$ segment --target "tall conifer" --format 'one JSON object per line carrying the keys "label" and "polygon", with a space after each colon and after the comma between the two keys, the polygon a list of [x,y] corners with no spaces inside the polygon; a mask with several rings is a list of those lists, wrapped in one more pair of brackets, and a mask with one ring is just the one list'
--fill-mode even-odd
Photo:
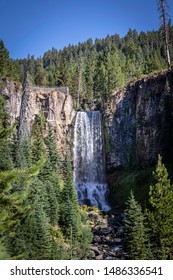
{"label": "tall conifer", "polygon": [[160,154],[158,157],[158,161],[155,172],[152,173],[155,179],[155,185],[150,186],[149,198],[150,206],[150,210],[148,214],[150,223],[151,231],[151,241],[153,246],[154,254],[156,259],[169,259],[169,258],[173,259],[173,246],[172,248],[173,242],[173,210],[172,212],[173,204],[173,187],[171,184],[166,167],[162,162]]}
{"label": "tall conifer", "polygon": [[77,238],[80,234],[81,218],[80,213],[80,209],[77,200],[77,196],[76,191],[73,180],[72,170],[71,163],[69,158],[67,158],[66,174],[64,180],[64,186],[61,193],[61,209],[60,224],[62,225],[64,233],[68,236],[73,238]]}
{"label": "tall conifer", "polygon": [[141,207],[137,201],[136,201],[132,192],[127,203],[127,207],[125,211],[126,218],[125,223],[126,234],[125,237],[127,248],[128,251],[130,255],[130,259],[137,260],[143,260],[147,259],[147,231],[145,225],[145,220]]}

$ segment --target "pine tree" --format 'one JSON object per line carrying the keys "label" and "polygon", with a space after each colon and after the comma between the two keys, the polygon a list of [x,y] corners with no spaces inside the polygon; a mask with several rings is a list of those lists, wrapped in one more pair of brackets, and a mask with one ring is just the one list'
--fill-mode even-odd
{"label": "pine tree", "polygon": [[106,68],[103,59],[104,54],[102,52],[98,54],[97,63],[96,68],[97,70],[94,77],[95,81],[94,89],[95,93],[95,97],[99,103],[101,102],[104,107],[106,94],[107,93],[106,88]]}
{"label": "pine tree", "polygon": [[1,39],[0,42],[0,77],[4,77],[4,76],[8,75],[9,71],[9,53],[7,49],[5,48],[4,43]]}
{"label": "pine tree", "polygon": [[12,169],[14,167],[12,157],[12,144],[10,140],[10,139],[7,138],[5,142],[4,141],[3,145],[0,145],[0,170],[3,171]]}
{"label": "pine tree", "polygon": [[0,38],[0,78],[2,78],[7,77],[12,79],[16,81],[16,83],[19,79],[19,76],[16,65],[15,61],[10,58],[9,57],[9,52],[6,48],[3,41]]}
{"label": "pine tree", "polygon": [[139,204],[135,199],[133,194],[131,191],[131,194],[127,203],[127,207],[125,211],[126,218],[125,223],[125,237],[127,249],[130,255],[130,259],[137,260],[143,260],[147,259],[147,249],[148,251],[147,244],[147,230],[146,230],[144,214],[143,215],[141,207]]}
{"label": "pine tree", "polygon": [[6,111],[5,105],[5,101],[3,97],[1,95],[0,97],[0,171],[13,169],[12,168],[14,167],[12,159],[12,146],[10,138],[12,133],[13,128],[11,129],[10,130],[9,123],[9,119],[8,115]]}
{"label": "pine tree", "polygon": [[[2,233],[9,232],[28,211],[28,207],[25,203],[29,190],[30,182],[35,175],[38,171],[38,167],[36,164],[28,169],[18,169],[20,168],[14,169],[12,165],[11,167],[12,157],[6,148],[5,142],[11,145],[11,142],[8,136],[12,134],[12,129],[7,127],[8,123],[7,120],[8,118],[5,109],[5,104],[2,100],[0,97],[1,114],[0,112],[0,142],[2,150],[4,154],[4,159],[1,160],[0,173],[0,230]],[[18,184],[21,185],[18,189]],[[6,161],[2,162],[6,159]]]}
{"label": "pine tree", "polygon": [[157,52],[154,52],[153,58],[152,61],[152,68],[153,70],[157,70],[161,69],[161,63],[158,56]]}
{"label": "pine tree", "polygon": [[55,172],[59,171],[60,173],[60,156],[59,156],[55,141],[55,136],[52,129],[50,125],[48,125],[48,134],[46,138],[45,136],[45,143],[47,148],[49,160],[50,160],[50,164],[53,171],[54,170]]}
{"label": "pine tree", "polygon": [[0,260],[6,260],[10,258],[9,254],[8,254],[6,249],[2,240],[0,240]]}
{"label": "pine tree", "polygon": [[28,249],[26,245],[26,240],[24,234],[23,227],[24,229],[22,222],[23,224],[23,220],[17,223],[8,235],[3,238],[7,253],[9,254],[11,260],[12,259],[28,259]]}
{"label": "pine tree", "polygon": [[[27,217],[31,211],[31,205],[33,206],[29,199],[31,195],[33,189],[32,185],[33,181],[36,177],[41,166],[44,163],[42,159],[34,164],[30,165],[30,156],[29,149],[24,146],[20,145],[20,156],[21,162],[18,157],[17,161],[17,155],[13,149],[19,145],[15,142],[14,147],[11,142],[11,138],[8,136],[11,135],[12,129],[8,129],[8,124],[7,117],[6,113],[4,109],[5,104],[2,102],[0,102],[2,108],[0,116],[0,136],[1,150],[4,154],[4,158],[1,162],[0,171],[0,233],[3,239],[6,248],[10,256],[15,259],[27,258],[27,252],[30,250],[26,250],[27,246],[26,229],[26,221]],[[11,154],[6,147],[5,143],[7,143],[13,147]],[[12,154],[15,161],[15,165],[18,168],[15,168],[8,163],[12,161]]]}
{"label": "pine tree", "polygon": [[47,197],[49,205],[49,211],[48,216],[50,220],[51,225],[55,225],[58,224],[59,216],[59,202],[56,195],[55,191],[54,186],[51,181],[47,181],[43,184],[45,184],[47,192]]}
{"label": "pine tree", "polygon": [[46,85],[47,79],[46,71],[44,70],[42,61],[41,59],[37,59],[36,64],[35,79],[36,86],[37,85]]}
{"label": "pine tree", "polygon": [[76,190],[74,186],[73,179],[71,163],[69,159],[70,158],[67,159],[66,174],[64,180],[64,186],[61,193],[61,205],[60,220],[60,224],[62,227],[64,234],[72,239],[72,240],[77,238],[80,234],[81,218],[80,213],[80,209],[77,201],[77,197]]}
{"label": "pine tree", "polygon": [[48,134],[46,138],[45,137],[45,142],[47,151],[47,155],[46,162],[44,165],[40,174],[40,178],[45,185],[46,187],[49,200],[50,212],[50,220],[52,224],[54,224],[58,223],[59,212],[60,202],[60,191],[61,185],[62,179],[61,181],[60,166],[60,160],[55,141],[55,137],[53,133],[52,129],[49,125],[48,130]]}
{"label": "pine tree", "polygon": [[40,200],[39,196],[37,196],[36,199],[36,203],[35,210],[30,218],[30,227],[32,231],[31,234],[32,238],[31,243],[31,258],[34,259],[44,260],[45,259],[50,259],[52,249],[51,246],[51,242],[50,227],[48,218],[45,213],[43,208],[43,204]]}
{"label": "pine tree", "polygon": [[7,233],[22,219],[28,214],[30,207],[26,202],[29,192],[30,185],[33,179],[38,173],[39,168],[41,163],[39,162],[38,164],[34,165],[28,169],[15,169],[4,171],[0,171],[0,231],[3,233]]}
{"label": "pine tree", "polygon": [[166,168],[162,162],[160,154],[158,157],[158,161],[155,172],[152,172],[156,182],[155,185],[150,186],[149,199],[150,204],[151,208],[148,212],[149,222],[150,220],[151,234],[151,240],[154,255],[156,259],[169,259],[169,258],[173,259],[173,234],[172,236],[173,228],[173,214],[172,210],[173,204],[173,188],[168,177],[168,173]]}
{"label": "pine tree", "polygon": [[[32,160],[34,162],[44,155],[44,164],[41,169],[39,174],[32,183],[31,188],[30,194],[28,198],[28,202],[32,207],[32,215],[25,221],[25,225],[23,228],[23,234],[25,237],[25,242],[29,256],[29,258],[36,259],[34,258],[43,259],[50,258],[54,259],[56,257],[52,254],[56,254],[57,259],[58,246],[60,245],[55,242],[54,237],[50,232],[51,227],[55,227],[54,228],[53,234],[58,232],[59,206],[59,183],[58,179],[59,171],[59,159],[54,140],[53,134],[51,130],[50,130],[46,139],[43,139],[43,126],[44,122],[38,117],[34,125],[33,131],[34,135],[32,139],[32,151],[36,151],[33,155]],[[36,228],[36,219],[40,219],[40,223],[43,223],[42,227],[39,223],[37,230]],[[43,236],[41,241],[38,240]],[[52,246],[55,246],[54,251]]]}
{"label": "pine tree", "polygon": [[41,159],[43,156],[45,152],[44,142],[43,137],[44,117],[41,115],[40,115],[36,117],[34,125],[33,125],[31,141],[31,152],[32,150],[31,157],[33,163],[34,163]]}
{"label": "pine tree", "polygon": [[31,145],[30,140],[29,138],[23,139],[22,143],[19,143],[16,133],[13,134],[12,143],[12,154],[14,166],[17,167],[26,168],[31,167]]}
{"label": "pine tree", "polygon": [[94,77],[96,69],[96,52],[94,51],[90,53],[86,62],[85,67],[84,78],[85,76],[86,91],[87,101],[91,103],[93,103],[94,99]]}

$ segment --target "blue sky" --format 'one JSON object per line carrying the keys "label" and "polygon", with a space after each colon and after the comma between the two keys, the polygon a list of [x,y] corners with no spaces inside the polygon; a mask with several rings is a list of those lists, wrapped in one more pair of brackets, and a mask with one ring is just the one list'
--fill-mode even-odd
{"label": "blue sky", "polygon": [[[105,38],[108,34],[112,35],[116,33],[123,37],[128,32],[129,28],[136,29],[139,33],[141,30],[146,31],[158,30],[159,26],[159,14],[157,10],[157,0],[0,0],[0,39],[2,39],[12,58],[23,58],[33,54],[36,57],[42,56],[44,52],[54,47],[60,49],[71,44],[76,44],[85,41],[90,38]],[[173,5],[172,0],[167,0],[169,7],[168,12],[171,17],[173,13]]]}

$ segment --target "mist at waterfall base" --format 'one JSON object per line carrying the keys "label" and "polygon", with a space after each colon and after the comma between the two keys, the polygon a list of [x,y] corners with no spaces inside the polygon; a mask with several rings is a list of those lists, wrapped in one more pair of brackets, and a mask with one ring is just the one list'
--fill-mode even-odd
{"label": "mist at waterfall base", "polygon": [[106,212],[110,210],[110,207],[107,200],[108,192],[107,185],[105,179],[105,168],[104,149],[104,145],[102,127],[102,114],[98,111],[90,111],[88,112],[78,112],[76,118],[74,136],[74,180],[78,196],[78,200],[80,205],[86,204],[86,205],[98,207],[101,210]]}

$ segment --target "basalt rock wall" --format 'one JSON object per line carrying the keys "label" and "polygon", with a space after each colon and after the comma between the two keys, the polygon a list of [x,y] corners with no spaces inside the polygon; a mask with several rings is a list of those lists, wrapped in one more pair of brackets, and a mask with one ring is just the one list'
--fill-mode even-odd
{"label": "basalt rock wall", "polygon": [[172,145],[173,141],[173,72],[163,72],[155,76],[148,77],[130,84],[126,87],[124,89],[115,91],[112,97],[111,109],[106,115],[108,126],[109,137],[111,149],[110,153],[107,156],[107,169],[124,167],[137,164],[143,166],[152,165],[156,163],[159,152],[162,155],[165,161],[171,161],[173,153]]}

